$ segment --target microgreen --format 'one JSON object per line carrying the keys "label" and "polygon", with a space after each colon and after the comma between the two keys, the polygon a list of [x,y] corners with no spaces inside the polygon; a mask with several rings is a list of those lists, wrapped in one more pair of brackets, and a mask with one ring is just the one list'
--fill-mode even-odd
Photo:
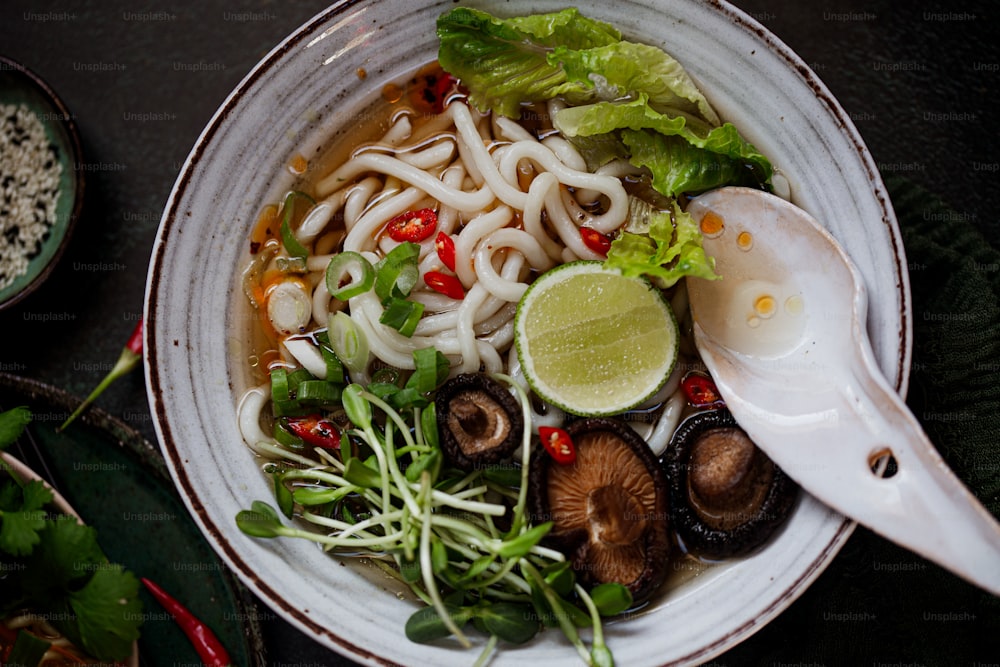
{"label": "microgreen", "polygon": [[[498,642],[524,643],[546,625],[558,626],[585,660],[607,665],[603,639],[588,652],[576,628],[600,623],[599,607],[579,593],[574,574],[563,554],[541,544],[553,524],[532,524],[527,511],[527,484],[532,434],[525,428],[519,461],[465,472],[449,467],[440,449],[433,392],[448,377],[448,359],[430,347],[415,352],[413,374],[377,371],[367,386],[354,381],[343,388],[339,402],[350,424],[341,435],[356,444],[354,455],[344,444],[332,455],[324,449],[320,461],[265,443],[257,443],[258,450],[306,466],[273,472],[277,507],[259,500],[235,517],[242,532],[256,538],[297,537],[320,543],[328,550],[347,555],[382,553],[396,562],[390,573],[427,605],[414,612],[405,625],[406,636],[417,643],[435,642],[450,637],[467,647],[472,644],[467,634],[474,629],[489,636],[479,660],[485,660]],[[513,389],[530,425],[530,406],[526,393],[509,376],[493,376]],[[622,594],[616,589],[599,594],[602,610],[621,606]],[[495,522],[497,516],[509,519],[501,531]],[[316,525],[320,530],[298,527],[299,520]],[[297,521],[287,524],[284,518],[294,515]]]}

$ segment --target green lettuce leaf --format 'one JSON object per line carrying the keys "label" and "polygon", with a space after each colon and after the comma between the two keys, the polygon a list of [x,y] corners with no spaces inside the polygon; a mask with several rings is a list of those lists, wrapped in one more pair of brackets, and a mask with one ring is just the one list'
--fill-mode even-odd
{"label": "green lettuce leaf", "polygon": [[674,202],[672,211],[654,211],[649,214],[648,231],[642,234],[624,232],[612,243],[604,266],[619,269],[625,276],[636,277],[644,275],[657,281],[660,287],[669,287],[686,275],[707,279],[717,279],[714,260],[706,255],[702,243],[702,237],[697,223]]}
{"label": "green lettuce leaf", "polygon": [[606,89],[599,97],[606,100],[644,97],[652,107],[666,112],[681,113],[694,116],[713,126],[720,122],[716,113],[680,63],[661,49],[650,45],[622,41],[613,44],[582,50],[576,50],[563,46],[555,49],[548,57],[549,62],[562,64],[570,81],[590,82]]}
{"label": "green lettuce leaf", "polygon": [[547,56],[558,46],[575,49],[606,45],[620,40],[620,33],[610,25],[581,16],[577,10],[572,8],[553,13],[534,15],[502,20],[482,11],[463,7],[449,11],[438,18],[437,31],[440,42],[438,60],[444,69],[461,80],[470,92],[470,102],[483,111],[489,109],[506,116],[517,118],[521,102],[543,101],[562,94],[586,94],[594,85],[588,82],[569,81],[565,71],[558,63],[550,63]]}
{"label": "green lettuce leaf", "polygon": [[[620,135],[630,154],[629,161],[634,165],[648,168],[652,175],[653,188],[666,196],[675,196],[681,193],[699,193],[726,185],[742,185],[753,187],[766,183],[770,176],[770,169],[763,173],[751,163],[731,158],[724,154],[700,148],[677,136],[664,135],[653,131],[623,129]],[[724,126],[718,130],[726,130]]]}
{"label": "green lettuce leaf", "polygon": [[481,110],[492,110],[505,116],[518,117],[521,103],[543,101],[561,95],[573,104],[643,95],[655,108],[696,116],[711,125],[718,125],[718,116],[679,62],[657,47],[623,41],[618,31],[608,24],[582,16],[577,9],[505,19],[500,19],[480,10],[458,8],[439,16],[436,30],[440,41],[438,59],[444,69],[460,79],[470,92],[470,102]]}
{"label": "green lettuce leaf", "polygon": [[773,172],[770,161],[741,136],[731,123],[713,128],[699,119],[682,114],[672,116],[653,110],[644,94],[636,99],[624,102],[601,102],[563,109],[555,115],[554,124],[561,133],[575,143],[585,146],[616,141],[624,142],[620,152],[629,155],[632,164],[650,169],[655,189],[665,195],[674,196],[682,192],[695,193],[723,185],[739,185],[758,186],[768,182]]}

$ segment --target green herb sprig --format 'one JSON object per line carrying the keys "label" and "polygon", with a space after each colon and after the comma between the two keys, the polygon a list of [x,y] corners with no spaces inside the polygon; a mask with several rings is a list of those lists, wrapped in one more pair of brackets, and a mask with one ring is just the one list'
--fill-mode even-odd
{"label": "green herb sprig", "polygon": [[[20,480],[12,470],[6,470],[6,479],[0,478],[0,571],[6,576],[0,576],[0,619],[25,611],[46,620],[82,650],[101,661],[122,661],[130,655],[142,621],[142,604],[138,597],[139,580],[120,565],[111,563],[100,548],[95,529],[79,524],[74,517],[52,513],[46,508],[53,500],[53,492],[40,480]],[[27,407],[17,407],[0,414],[0,451],[16,440],[32,418]],[[36,656],[41,645],[49,643],[34,637],[22,637],[27,631],[21,630],[15,642],[15,650],[23,651],[22,656]]]}
{"label": "green herb sprig", "polygon": [[[376,376],[368,387],[350,383],[341,393],[342,407],[353,427],[343,435],[356,445],[358,456],[342,444],[339,459],[326,450],[316,449],[318,461],[268,441],[254,444],[258,453],[304,466],[291,468],[278,461],[272,464],[278,508],[259,500],[235,517],[243,533],[259,538],[296,537],[318,542],[336,554],[377,556],[372,561],[405,585],[427,605],[413,613],[404,627],[408,639],[422,644],[452,637],[469,648],[468,625],[489,637],[476,664],[485,663],[500,641],[519,645],[533,638],[544,626],[560,627],[586,664],[605,666],[614,663],[601,631],[601,616],[617,614],[632,605],[629,590],[618,584],[604,584],[589,593],[578,585],[564,554],[540,544],[552,524],[532,525],[526,511],[531,432],[524,429],[521,462],[466,473],[446,466],[439,445],[432,392],[447,376],[447,361],[432,348],[414,353],[416,371],[405,383],[388,373]],[[523,390],[507,376],[495,375],[514,389],[525,414],[525,424],[530,424],[530,406]],[[590,650],[586,648],[577,628],[594,628]],[[285,524],[283,518],[295,515],[314,527]]]}

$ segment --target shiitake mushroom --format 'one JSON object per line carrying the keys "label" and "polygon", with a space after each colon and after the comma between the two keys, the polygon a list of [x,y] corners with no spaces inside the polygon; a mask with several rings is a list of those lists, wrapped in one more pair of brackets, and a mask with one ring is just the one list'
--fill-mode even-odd
{"label": "shiitake mushroom", "polygon": [[589,586],[610,582],[620,583],[629,589],[635,603],[642,603],[657,589],[666,576],[671,543],[668,525],[668,487],[663,471],[647,444],[622,420],[604,418],[590,418],[572,422],[565,427],[576,448],[576,461],[567,465],[556,463],[540,445],[532,453],[529,494],[532,519],[536,524],[552,520],[553,526],[546,539],[547,543],[566,554],[581,581]]}
{"label": "shiitake mushroom", "polygon": [[468,373],[458,375],[444,383],[437,391],[435,403],[441,449],[446,458],[457,468],[467,471],[493,464],[511,455],[522,440],[524,421],[520,406],[506,387],[482,373]]}
{"label": "shiitake mushroom", "polygon": [[664,456],[664,465],[670,488],[671,519],[675,532],[688,550],[706,558],[726,558],[747,554],[765,542],[786,519],[796,499],[798,486],[753,443],[728,410],[718,409],[695,413],[678,427]]}

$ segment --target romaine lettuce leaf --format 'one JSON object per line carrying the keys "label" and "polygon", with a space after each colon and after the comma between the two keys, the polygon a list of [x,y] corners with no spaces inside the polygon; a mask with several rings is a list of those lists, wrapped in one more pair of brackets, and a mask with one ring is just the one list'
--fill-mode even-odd
{"label": "romaine lettuce leaf", "polygon": [[[678,136],[665,135],[649,130],[622,129],[621,137],[630,155],[629,161],[636,166],[648,168],[652,175],[653,188],[666,196],[675,196],[681,193],[699,193],[725,185],[742,185],[754,187],[766,182],[770,175],[769,163],[764,174],[751,163],[731,158],[724,154],[697,147]],[[729,125],[717,129],[725,130]]]}
{"label": "romaine lettuce leaf", "polygon": [[620,41],[620,33],[610,25],[584,17],[575,9],[566,9],[559,12],[506,19],[500,19],[480,10],[468,8],[456,8],[440,16],[437,22],[437,32],[440,42],[438,60],[444,69],[461,80],[470,92],[470,102],[483,111],[489,109],[506,116],[517,118],[521,102],[543,101],[562,94],[588,96],[593,84],[588,81],[570,81],[560,64],[548,62],[548,55],[558,46],[571,49],[587,49]]}
{"label": "romaine lettuce leaf", "polygon": [[470,101],[481,110],[489,109],[506,116],[518,117],[520,103],[542,101],[561,95],[573,104],[633,97],[643,95],[655,108],[695,115],[713,126],[719,123],[717,115],[681,65],[668,54],[653,46],[622,41],[619,32],[608,24],[582,16],[576,9],[504,19],[470,8],[457,8],[438,17],[437,32],[440,42],[438,60],[444,69],[460,79],[470,92]]}
{"label": "romaine lettuce leaf", "polygon": [[686,275],[707,279],[717,279],[714,260],[706,255],[702,245],[702,237],[697,223],[673,201],[673,211],[655,211],[649,214],[648,233],[642,235],[624,231],[612,244],[604,266],[619,269],[624,275],[636,277],[644,275],[656,281],[662,287],[669,287]]}
{"label": "romaine lettuce leaf", "polygon": [[[768,182],[772,174],[772,167],[769,161],[741,136],[734,126],[728,123],[718,127],[711,127],[699,119],[681,114],[672,116],[658,112],[649,105],[644,94],[636,99],[624,102],[601,102],[563,109],[555,115],[554,124],[561,133],[576,143],[595,142],[598,136],[605,143],[617,138],[615,130],[622,130],[620,137],[625,147],[621,152],[630,155],[632,164],[649,168],[652,173],[654,186],[662,194],[673,196],[682,192],[699,192],[726,184],[755,186]],[[580,142],[580,137],[595,137],[585,142]]]}
{"label": "romaine lettuce leaf", "polygon": [[622,41],[614,44],[582,50],[574,50],[564,46],[556,48],[548,57],[548,62],[562,64],[570,81],[591,82],[609,89],[600,97],[607,100],[626,99],[643,96],[653,108],[696,116],[713,126],[719,124],[718,116],[681,64],[668,54],[660,49],[650,45]]}

